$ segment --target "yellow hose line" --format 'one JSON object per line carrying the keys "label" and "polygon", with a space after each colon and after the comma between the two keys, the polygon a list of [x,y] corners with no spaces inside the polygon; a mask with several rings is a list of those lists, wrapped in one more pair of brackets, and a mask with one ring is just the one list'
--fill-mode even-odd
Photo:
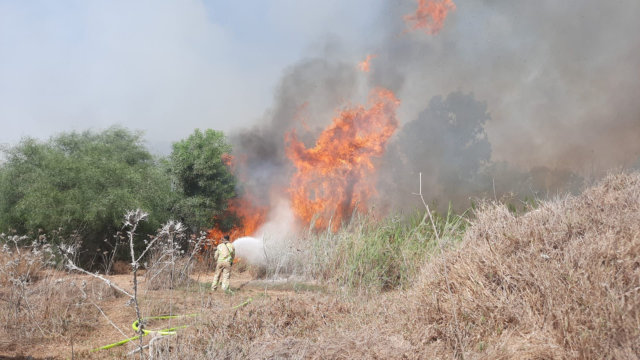
{"label": "yellow hose line", "polygon": [[[167,329],[157,330],[150,330],[142,329],[143,335],[147,335],[153,333],[157,333],[161,335],[172,335],[176,334],[175,330],[186,327],[188,325],[179,326]],[[197,314],[182,315],[160,316],[143,318],[142,320],[156,320],[169,319],[181,317],[191,317],[199,315]],[[138,333],[140,332],[138,319],[132,323],[132,328]]]}
{"label": "yellow hose line", "polygon": [[[168,335],[173,335],[177,334],[176,330],[187,327],[189,325],[184,325],[180,326],[174,327],[168,329],[156,330],[150,330],[142,329],[142,334],[137,336],[91,350],[91,352],[94,352],[102,350],[106,350],[114,347],[123,345],[131,341],[136,340],[144,336],[155,333],[165,336]],[[193,314],[183,315],[167,315],[143,318],[142,320],[156,320],[169,319],[183,317],[193,317],[199,315],[197,312]],[[140,332],[139,325],[139,321],[137,320],[132,323],[132,329],[138,333]],[[244,302],[238,305],[233,307],[234,311],[235,310],[248,304],[253,300],[250,298]]]}
{"label": "yellow hose line", "polygon": [[244,306],[248,304],[252,301],[252,298],[248,298],[246,301],[232,308],[233,310],[234,308],[234,310]]}

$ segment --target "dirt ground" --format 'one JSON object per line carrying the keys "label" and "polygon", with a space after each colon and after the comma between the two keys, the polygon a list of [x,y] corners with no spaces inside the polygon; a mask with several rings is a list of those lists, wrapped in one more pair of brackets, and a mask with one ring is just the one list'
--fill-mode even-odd
{"label": "dirt ground", "polygon": [[[304,297],[310,291],[321,291],[312,284],[267,281],[254,279],[250,272],[232,273],[231,282],[232,295],[221,291],[211,292],[210,288],[213,272],[192,275],[193,283],[173,290],[153,290],[145,291],[144,283],[139,285],[140,307],[144,317],[168,314],[197,314],[209,311],[226,311],[251,299],[264,296],[277,298],[296,297]],[[111,344],[136,335],[132,327],[132,322],[136,319],[134,306],[124,306],[126,297],[104,299],[98,304],[108,318],[121,329],[125,336],[119,331],[102,315],[96,316],[97,322],[91,326],[73,330],[73,339],[41,339],[24,344],[20,343],[8,343],[0,340],[0,360],[7,359],[71,359],[73,354],[75,358],[119,358],[136,347],[131,343],[107,350],[91,353],[92,349]],[[132,288],[132,275],[114,275],[106,277],[116,285],[128,291]],[[160,329],[183,324],[179,318],[170,322],[164,320],[149,324],[148,328]],[[78,274],[67,274],[65,280],[79,282],[92,280],[88,275]],[[145,344],[153,337],[146,335],[143,339]],[[250,301],[246,306],[251,306]]]}

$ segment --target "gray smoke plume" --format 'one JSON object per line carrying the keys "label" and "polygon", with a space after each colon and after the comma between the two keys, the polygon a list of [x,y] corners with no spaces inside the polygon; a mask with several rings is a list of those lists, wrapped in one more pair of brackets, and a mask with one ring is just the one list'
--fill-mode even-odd
{"label": "gray smoke plume", "polygon": [[268,204],[270,200],[270,190],[274,188],[284,188],[289,184],[290,166],[285,154],[284,134],[294,129],[305,130],[300,132],[306,145],[312,145],[316,134],[327,124],[326,119],[330,119],[335,109],[353,96],[356,91],[356,69],[352,64],[324,59],[317,58],[304,60],[286,70],[276,94],[273,108],[267,110],[262,120],[252,128],[239,130],[230,137],[234,146],[234,150],[238,156],[238,175],[246,186],[251,188],[251,192],[260,198],[261,205]]}
{"label": "gray smoke plume", "polygon": [[[463,203],[469,196],[483,193],[492,195],[495,185],[497,196],[512,191],[549,195],[559,191],[576,190],[583,177],[599,177],[607,170],[633,166],[640,156],[640,103],[635,100],[640,94],[640,17],[640,3],[632,0],[612,2],[590,0],[518,2],[503,0],[456,0],[458,11],[451,14],[443,31],[435,36],[418,33],[405,34],[401,14],[411,10],[389,2],[380,23],[388,31],[377,51],[378,59],[372,66],[371,85],[390,87],[403,102],[404,127],[397,138],[396,154],[391,153],[392,175],[383,188],[405,194],[410,190],[417,191],[417,172],[423,172],[423,182],[434,199]],[[473,122],[478,128],[465,128],[464,115],[474,111],[482,118],[481,103],[491,120]],[[471,93],[471,98],[464,102],[454,99]],[[449,94],[441,107],[441,94]],[[479,138],[469,139],[475,133]]]}
{"label": "gray smoke plume", "polygon": [[[405,0],[388,3],[378,19],[371,52],[378,55],[371,63],[369,87],[381,86],[393,90],[402,102],[400,117],[403,123],[380,166],[380,201],[390,204],[415,204],[407,199],[418,190],[418,173],[423,173],[423,186],[430,199],[468,206],[470,196],[500,196],[511,191],[541,196],[578,189],[583,179],[601,176],[607,170],[640,165],[640,49],[640,3],[636,0],[604,1],[600,0],[534,1],[488,0],[456,0],[457,10],[449,15],[444,30],[433,36],[419,32],[405,33],[404,15],[415,10],[415,2]],[[332,112],[358,93],[358,76],[351,58],[341,61],[318,58],[303,61],[286,71],[273,107],[258,126],[235,134],[236,151],[247,158],[241,177],[251,185],[267,189],[273,186],[287,186],[289,169],[284,152],[284,133],[302,125],[297,119],[302,105],[307,103],[307,143],[311,146],[319,128],[326,126]]]}

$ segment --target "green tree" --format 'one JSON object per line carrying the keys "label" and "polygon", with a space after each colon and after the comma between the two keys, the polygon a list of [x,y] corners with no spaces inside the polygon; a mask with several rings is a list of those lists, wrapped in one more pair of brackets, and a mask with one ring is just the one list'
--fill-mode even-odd
{"label": "green tree", "polygon": [[166,221],[175,196],[171,191],[171,179],[146,148],[141,134],[116,126],[100,132],[92,131],[63,133],[44,142],[29,138],[24,139],[14,146],[3,149],[4,161],[0,166],[0,225],[3,229],[12,228],[22,232],[43,230],[49,232],[63,227],[67,231],[77,231],[83,236],[84,250],[95,251],[105,239],[112,241],[113,236],[122,226],[123,215],[127,210],[141,208],[150,213],[149,221],[141,233],[153,234],[160,224]]}
{"label": "green tree", "polygon": [[172,211],[183,222],[194,230],[213,226],[214,222],[213,216],[220,214],[227,209],[228,200],[236,196],[236,178],[230,171],[226,157],[230,156],[232,149],[223,132],[208,129],[203,132],[197,129],[187,139],[174,143],[170,161],[170,168],[176,184],[182,195],[182,199],[176,203]]}

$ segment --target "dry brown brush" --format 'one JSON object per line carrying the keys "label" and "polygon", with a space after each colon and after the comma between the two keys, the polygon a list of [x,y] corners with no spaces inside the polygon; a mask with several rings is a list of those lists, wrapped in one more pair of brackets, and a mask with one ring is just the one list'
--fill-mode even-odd
{"label": "dry brown brush", "polygon": [[[196,359],[213,357],[270,359],[275,358],[344,359],[363,358],[394,359],[459,358],[462,350],[466,359],[637,358],[640,353],[639,299],[640,281],[640,174],[613,174],[578,197],[569,196],[539,203],[538,208],[527,213],[514,213],[504,204],[485,202],[480,204],[462,242],[445,250],[449,280],[460,324],[461,346],[457,344],[453,303],[447,287],[441,256],[432,253],[425,262],[422,274],[411,290],[379,293],[375,296],[342,293],[337,289],[328,294],[292,299],[263,298],[237,310],[229,311],[234,298],[214,305],[187,330],[157,348],[164,355],[172,353]],[[442,241],[449,244],[452,239],[445,236]],[[173,347],[168,353],[162,346]]]}
{"label": "dry brown brush", "polygon": [[[144,306],[148,315],[198,312],[198,316],[179,319],[190,326],[169,337],[145,340],[144,353],[162,358],[206,359],[210,358],[401,359],[445,358],[492,359],[639,358],[640,349],[640,173],[611,175],[578,197],[569,196],[539,203],[538,208],[527,213],[515,213],[503,204],[488,201],[480,203],[460,242],[461,228],[446,220],[438,229],[444,248],[444,256],[427,250],[421,261],[423,268],[408,290],[381,291],[380,287],[364,292],[345,291],[340,283],[326,286],[324,291],[299,294],[285,291],[261,292],[261,283],[253,284],[253,290],[240,289],[233,295],[211,296],[201,284],[145,289]],[[8,337],[11,343],[36,339],[64,339],[67,347],[72,342],[71,335],[80,331],[97,334],[96,324],[105,322],[95,304],[117,294],[98,278],[90,277],[88,283],[65,286],[48,270],[31,272],[29,265],[15,265],[18,273],[41,274],[37,276],[10,276],[27,282],[4,282],[0,295],[6,298],[14,290],[13,300],[1,302],[0,334]],[[180,284],[176,276],[190,271],[189,261],[184,264],[176,260],[178,249],[170,242],[151,257],[148,274],[163,278],[171,266],[169,284]],[[80,358],[118,357],[132,350],[132,345],[95,354],[83,349]],[[381,247],[372,245],[352,254],[356,264],[365,265]],[[460,340],[456,339],[454,307],[459,320]],[[443,259],[447,264],[450,293],[444,276]],[[5,261],[5,279],[15,266]],[[415,234],[401,229],[394,238]],[[39,259],[30,265],[39,270],[44,262]],[[19,298],[28,300],[30,309],[23,303],[16,308]],[[374,232],[381,239],[388,239],[387,232]],[[16,253],[10,248],[3,256],[13,258]],[[426,226],[423,220],[408,229]],[[112,300],[121,306],[126,297]],[[409,249],[409,237],[400,249]],[[255,299],[239,307],[250,295]],[[65,275],[64,284],[74,280]],[[167,325],[149,323],[153,328]],[[0,350],[10,350],[8,342]]]}
{"label": "dry brown brush", "polygon": [[[640,173],[611,175],[578,197],[569,196],[541,203],[538,209],[525,214],[512,214],[505,205],[488,202],[481,203],[474,225],[469,228],[461,245],[447,254],[450,281],[458,309],[465,354],[475,358],[638,358],[640,352]],[[423,278],[413,291],[417,311],[411,313],[405,335],[414,344],[430,345],[434,355],[449,356],[456,349],[452,305],[448,294],[441,261],[435,258],[424,270]]]}

